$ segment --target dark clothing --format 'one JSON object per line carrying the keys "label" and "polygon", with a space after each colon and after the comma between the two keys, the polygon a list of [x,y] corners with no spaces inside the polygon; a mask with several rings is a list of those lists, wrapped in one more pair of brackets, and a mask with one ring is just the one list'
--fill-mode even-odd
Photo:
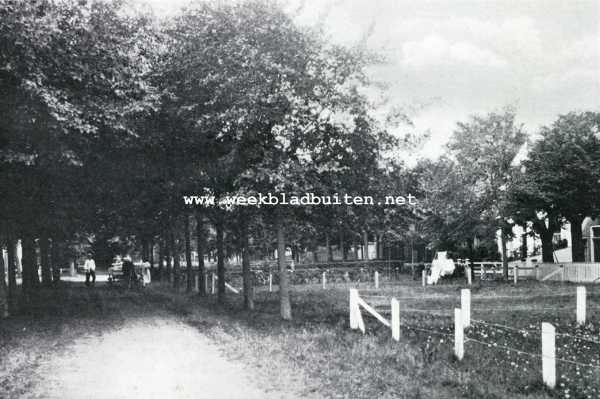
{"label": "dark clothing", "polygon": [[126,281],[129,288],[130,288],[133,281],[134,283],[136,279],[134,267],[134,263],[128,260],[123,262],[123,273],[124,281]]}
{"label": "dark clothing", "polygon": [[90,285],[90,275],[92,278],[92,282],[91,284],[94,285],[96,280],[96,277],[95,270],[90,270],[86,271],[86,280],[85,284],[88,286]]}

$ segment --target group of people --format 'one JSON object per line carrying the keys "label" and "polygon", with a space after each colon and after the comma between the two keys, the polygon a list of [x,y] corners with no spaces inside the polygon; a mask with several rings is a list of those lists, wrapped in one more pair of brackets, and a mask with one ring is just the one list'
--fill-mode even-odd
{"label": "group of people", "polygon": [[[122,262],[122,267],[123,279],[127,284],[128,288],[131,288],[132,284],[138,283],[138,278],[143,285],[150,283],[150,265],[148,261],[143,262],[142,272],[140,276],[137,275],[134,264],[130,256],[126,256]],[[96,265],[92,253],[88,253],[84,264],[84,268],[86,277],[85,284],[87,286],[94,286],[96,281]]]}

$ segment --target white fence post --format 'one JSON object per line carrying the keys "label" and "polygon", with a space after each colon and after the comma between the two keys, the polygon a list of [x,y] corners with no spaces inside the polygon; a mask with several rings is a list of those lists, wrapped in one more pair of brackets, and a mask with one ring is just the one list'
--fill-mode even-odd
{"label": "white fence post", "polygon": [[467,264],[465,267],[465,273],[467,281],[467,283],[469,286],[472,285],[472,276],[471,267]]}
{"label": "white fence post", "polygon": [[471,311],[471,294],[470,289],[461,289],[461,304],[462,320],[462,324],[463,328],[470,327]]}
{"label": "white fence post", "polygon": [[375,271],[374,275],[375,289],[379,289],[379,275],[378,271]]}
{"label": "white fence post", "polygon": [[205,271],[204,276],[205,294],[208,293],[209,286],[207,285],[209,284],[208,279],[208,273],[206,272]]}
{"label": "white fence post", "polygon": [[455,354],[458,360],[462,360],[464,356],[464,330],[463,330],[461,309],[455,308]]}
{"label": "white fence post", "polygon": [[359,327],[357,314],[358,308],[358,289],[349,289],[349,315],[350,321],[349,319],[351,329],[356,329]]}
{"label": "white fence post", "polygon": [[513,268],[513,276],[514,284],[516,285],[518,281],[518,268],[517,263],[514,263]]}
{"label": "white fence post", "polygon": [[422,272],[422,286],[425,287],[426,285],[426,281],[427,273],[425,269]]}
{"label": "white fence post", "polygon": [[470,260],[469,258],[465,259],[465,263],[467,270],[467,281],[468,285],[472,285],[472,274],[473,276]]}
{"label": "white fence post", "polygon": [[272,292],[272,273],[269,273],[269,292]]}
{"label": "white fence post", "polygon": [[539,265],[536,264],[535,267],[535,276],[536,280],[540,281],[540,276]]}
{"label": "white fence post", "polygon": [[327,280],[326,276],[326,272],[323,272],[322,275],[322,289],[326,289]]}
{"label": "white fence post", "polygon": [[401,340],[400,339],[400,308],[399,301],[395,298],[391,298],[391,320],[392,338],[397,341]]}
{"label": "white fence post", "polygon": [[542,365],[543,381],[549,388],[553,389],[556,384],[556,364],[555,353],[556,355],[555,346],[555,328],[552,324],[543,322],[542,325],[542,329],[541,333],[542,337]]}
{"label": "white fence post", "polygon": [[216,289],[215,284],[216,286],[216,277],[214,273],[212,273],[211,276],[211,293],[214,294],[215,294]]}
{"label": "white fence post", "polygon": [[577,297],[576,306],[576,316],[577,324],[582,325],[586,323],[586,286],[578,286],[577,289],[576,299]]}

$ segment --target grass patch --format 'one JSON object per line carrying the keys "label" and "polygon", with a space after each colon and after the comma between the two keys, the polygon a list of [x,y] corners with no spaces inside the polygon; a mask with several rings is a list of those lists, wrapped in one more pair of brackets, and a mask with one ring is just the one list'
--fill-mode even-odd
{"label": "grass patch", "polygon": [[[472,287],[472,318],[489,324],[476,323],[465,333],[469,337],[492,345],[467,342],[465,360],[457,363],[452,354],[452,308],[460,306],[461,281],[423,289],[418,282],[407,280],[384,284],[375,294],[370,284],[362,282],[359,287],[364,295],[381,296],[367,301],[384,312],[392,295],[401,301],[402,336],[400,342],[392,341],[390,331],[374,319],[365,316],[367,332],[364,336],[348,328],[348,288],[355,284],[336,284],[332,289],[322,290],[320,285],[294,286],[292,296],[294,321],[280,321],[277,294],[258,289],[255,312],[243,311],[240,297],[230,294],[224,304],[218,304],[214,297],[204,298],[194,295],[177,294],[159,285],[138,292],[102,286],[89,289],[81,285],[65,285],[60,289],[42,290],[37,301],[22,314],[0,322],[0,390],[8,397],[31,397],[44,379],[38,373],[39,365],[49,357],[68,349],[69,343],[83,334],[98,333],[120,328],[131,319],[161,316],[180,319],[212,338],[230,358],[244,362],[264,390],[289,393],[289,397],[322,398],[549,398],[599,398],[600,375],[598,370],[558,363],[558,388],[550,392],[541,382],[541,362],[539,358],[504,350],[503,345],[535,354],[540,352],[539,328],[542,321],[552,322],[560,333],[570,334],[581,339],[564,336],[557,338],[557,355],[565,359],[600,366],[600,346],[584,339],[599,340],[599,324],[600,293],[598,287],[588,286],[588,324],[584,327],[575,326],[575,285],[526,282],[515,287],[509,284],[500,284]],[[506,325],[524,331],[514,331],[493,324]]]}
{"label": "grass patch", "polygon": [[[373,319],[365,316],[367,331],[366,336],[348,329],[348,285],[338,284],[333,289],[323,290],[317,285],[294,287],[293,300],[294,322],[279,321],[277,293],[258,292],[256,312],[241,311],[241,299],[230,296],[226,305],[218,305],[213,299],[191,298],[183,305],[195,309],[189,317],[191,322],[203,320],[203,329],[223,345],[229,356],[243,359],[260,373],[265,384],[283,384],[273,380],[275,373],[303,374],[305,389],[299,393],[304,396],[340,398],[430,398],[493,398],[598,397],[600,377],[596,369],[578,367],[564,363],[557,364],[559,388],[552,391],[545,388],[541,381],[541,360],[537,357],[501,349],[505,346],[536,354],[540,353],[540,322],[553,322],[559,331],[584,338],[598,339],[598,317],[588,310],[589,322],[585,328],[575,327],[575,286],[570,284],[544,284],[525,282],[516,287],[502,283],[474,286],[472,290],[474,319],[531,331],[528,335],[496,326],[476,323],[466,332],[469,337],[492,345],[467,342],[465,359],[459,363],[453,357],[453,338],[424,331],[428,330],[453,335],[453,321],[450,315],[455,307],[460,307],[460,286],[458,282],[424,289],[408,279],[399,283],[385,285],[377,292],[377,296],[407,298],[401,301],[401,309],[418,308],[436,313],[402,311],[402,338],[400,343],[393,342],[388,329]],[[600,346],[560,336],[557,340],[557,356],[600,367]],[[599,289],[589,286],[588,291],[588,308],[596,308],[600,302]],[[383,298],[370,301],[380,309],[390,303]],[[366,295],[374,294],[366,283],[359,286]]]}

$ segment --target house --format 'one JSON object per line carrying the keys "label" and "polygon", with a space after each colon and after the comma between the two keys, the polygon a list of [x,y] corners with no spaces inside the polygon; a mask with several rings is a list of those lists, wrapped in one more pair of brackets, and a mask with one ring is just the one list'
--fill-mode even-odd
{"label": "house", "polygon": [[[507,251],[509,258],[518,259],[523,258],[523,249],[525,248],[527,252],[526,257],[527,262],[541,262],[542,258],[541,249],[542,245],[541,240],[537,235],[531,233],[529,227],[525,233],[521,226],[515,226],[513,229],[514,238],[507,242]],[[586,262],[600,262],[600,218],[594,219],[587,217],[582,224],[582,236],[584,243]],[[554,258],[556,262],[572,262],[570,223],[565,223],[560,230],[554,233],[553,242],[555,250],[554,253]]]}

